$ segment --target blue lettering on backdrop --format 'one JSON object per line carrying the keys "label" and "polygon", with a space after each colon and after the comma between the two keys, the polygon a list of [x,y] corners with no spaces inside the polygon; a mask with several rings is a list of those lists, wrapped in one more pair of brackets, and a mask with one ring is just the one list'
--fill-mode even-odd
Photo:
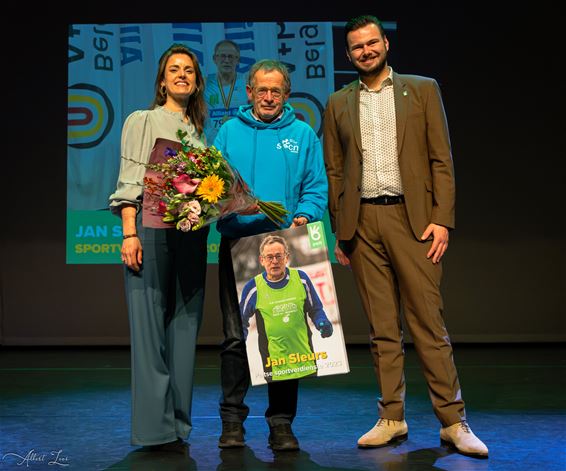
{"label": "blue lettering on backdrop", "polygon": [[[316,62],[320,58],[320,54],[319,50],[325,45],[325,41],[311,41],[305,40],[305,50],[304,54],[307,61],[310,62]],[[313,79],[325,78],[325,69],[324,64],[309,64],[306,69],[307,74],[306,79]],[[316,39],[319,35],[319,30],[318,25],[313,24],[311,25],[305,25],[300,28],[299,35],[302,39],[306,38],[311,39]]]}
{"label": "blue lettering on backdrop", "polygon": [[[74,237],[81,238],[93,238],[108,237],[108,231],[109,227],[106,225],[79,225],[76,233]],[[112,225],[111,228],[111,237],[121,237],[122,233],[122,229],[121,225]]]}
{"label": "blue lettering on backdrop", "polygon": [[123,66],[129,63],[137,61],[142,62],[143,60],[143,56],[141,46],[137,47],[129,44],[134,43],[141,44],[141,30],[139,26],[133,25],[135,26],[122,26],[120,29],[120,39],[121,65]]}
{"label": "blue lettering on backdrop", "polygon": [[[173,34],[173,40],[175,41],[197,43],[201,45],[203,44],[202,23],[173,23],[171,27],[175,30]],[[202,49],[198,49],[191,45],[190,49],[195,53],[200,64],[204,64],[204,55]],[[181,30],[187,30],[190,32],[184,32]]]}
{"label": "blue lettering on backdrop", "polygon": [[[224,23],[225,33],[225,38],[235,42],[240,47],[240,62],[237,68],[237,73],[246,73],[256,61],[256,57],[246,55],[244,51],[255,51],[255,38],[253,28],[254,23],[252,22],[247,23],[241,22],[229,22]],[[249,31],[245,29],[250,28]]]}
{"label": "blue lettering on backdrop", "polygon": [[238,112],[238,108],[236,107],[234,108],[229,108],[228,110],[224,109],[212,109],[209,111],[210,117],[211,118],[215,119],[219,118],[223,118],[225,116],[232,116],[232,117],[236,116]]}
{"label": "blue lettering on backdrop", "polygon": [[[292,39],[296,38],[294,33],[285,33],[286,25],[284,22],[277,22],[277,26],[279,27],[279,30],[277,38],[279,40]],[[291,52],[292,52],[292,47],[287,47],[287,43],[281,40],[278,52],[280,56],[285,56]]]}
{"label": "blue lettering on backdrop", "polygon": [[80,225],[76,234],[75,233],[75,237],[79,238],[96,237],[107,237],[108,233],[107,226],[93,225],[88,225],[86,226]]}
{"label": "blue lettering on backdrop", "polygon": [[115,34],[111,31],[99,29],[95,26],[93,29],[94,33],[101,35],[93,37],[93,46],[95,50],[100,52],[94,56],[94,60],[95,70],[113,71],[113,61],[111,56],[103,54],[102,53],[107,51],[109,47],[109,41],[102,35],[108,35],[112,36]]}
{"label": "blue lettering on backdrop", "polygon": [[71,38],[74,38],[76,36],[80,36],[81,30],[77,28],[76,29],[73,25],[69,25],[69,49],[68,62],[71,63],[84,58],[84,50],[80,49],[78,46],[71,44]]}

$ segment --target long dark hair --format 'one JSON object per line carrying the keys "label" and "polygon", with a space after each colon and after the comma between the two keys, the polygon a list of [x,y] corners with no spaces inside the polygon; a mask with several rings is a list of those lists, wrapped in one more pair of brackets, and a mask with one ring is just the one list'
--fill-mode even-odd
{"label": "long dark hair", "polygon": [[165,69],[167,61],[172,54],[187,54],[192,60],[196,77],[196,87],[194,92],[190,95],[186,110],[186,114],[196,129],[199,135],[203,134],[204,124],[207,114],[207,109],[204,97],[204,91],[205,83],[197,57],[188,47],[182,44],[175,43],[170,46],[162,55],[159,60],[157,75],[155,81],[154,98],[151,107],[151,109],[165,104],[167,97],[161,90],[161,83],[165,75]]}

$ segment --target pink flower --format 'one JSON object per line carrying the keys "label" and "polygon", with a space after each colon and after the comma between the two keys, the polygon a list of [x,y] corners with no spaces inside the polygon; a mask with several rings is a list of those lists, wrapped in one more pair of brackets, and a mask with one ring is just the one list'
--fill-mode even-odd
{"label": "pink flower", "polygon": [[197,215],[200,215],[202,210],[200,203],[196,200],[191,200],[193,201],[188,202],[188,204],[190,211],[191,212]]}
{"label": "pink flower", "polygon": [[184,232],[187,232],[191,230],[191,222],[187,219],[183,219],[177,223],[177,228]]}
{"label": "pink flower", "polygon": [[179,209],[179,214],[183,215],[184,216],[190,213],[196,214],[197,216],[201,214],[202,210],[200,203],[196,200],[192,200],[190,201],[184,202],[180,204]]}
{"label": "pink flower", "polygon": [[198,215],[192,212],[190,212],[187,216],[187,218],[193,226],[194,225],[198,223],[200,219]]}
{"label": "pink flower", "polygon": [[199,179],[191,179],[187,174],[183,174],[176,177],[172,180],[173,185],[178,192],[184,194],[193,194],[201,180]]}

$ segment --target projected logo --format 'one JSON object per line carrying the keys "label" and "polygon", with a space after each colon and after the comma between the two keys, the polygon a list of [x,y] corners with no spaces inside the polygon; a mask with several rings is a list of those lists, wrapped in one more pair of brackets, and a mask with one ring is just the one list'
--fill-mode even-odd
{"label": "projected logo", "polygon": [[316,97],[310,94],[301,92],[291,93],[288,103],[293,107],[298,118],[310,125],[316,133],[319,138],[322,133],[322,127],[323,107]]}
{"label": "projected logo", "polygon": [[114,120],[114,111],[111,103],[107,95],[102,89],[91,84],[79,83],[72,86],[68,87],[68,144],[70,147],[82,149],[94,147],[101,143],[110,131]]}

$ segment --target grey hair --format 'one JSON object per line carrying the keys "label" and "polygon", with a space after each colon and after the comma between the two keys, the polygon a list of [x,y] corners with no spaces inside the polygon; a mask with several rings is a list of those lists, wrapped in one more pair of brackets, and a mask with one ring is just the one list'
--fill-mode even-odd
{"label": "grey hair", "polygon": [[218,50],[221,45],[227,44],[232,46],[236,50],[239,55],[240,53],[240,48],[237,43],[231,40],[225,39],[223,39],[216,43],[214,50],[214,55],[216,55]]}
{"label": "grey hair", "polygon": [[290,75],[287,67],[281,62],[277,60],[267,59],[262,59],[253,64],[249,72],[248,77],[247,84],[250,88],[254,88],[255,82],[255,74],[260,70],[267,72],[276,71],[280,72],[283,76],[286,89],[285,92],[288,93],[291,89],[291,84]]}
{"label": "grey hair", "polygon": [[260,245],[259,252],[260,256],[262,256],[265,246],[277,243],[281,244],[284,248],[285,254],[289,254],[289,251],[288,246],[286,240],[282,237],[281,236],[269,235],[263,239]]}

